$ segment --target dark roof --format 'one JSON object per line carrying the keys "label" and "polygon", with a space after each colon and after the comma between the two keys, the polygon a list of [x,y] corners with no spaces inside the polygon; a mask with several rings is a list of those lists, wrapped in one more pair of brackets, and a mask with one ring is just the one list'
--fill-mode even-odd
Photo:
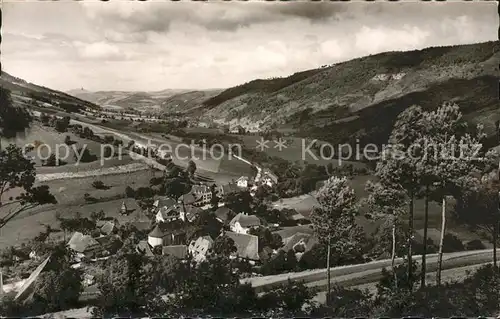
{"label": "dark roof", "polygon": [[186,209],[185,216],[188,221],[193,221],[199,214],[203,212],[203,211],[201,208],[189,205],[185,207],[187,208]]}
{"label": "dark roof", "polygon": [[230,215],[232,211],[230,208],[229,208],[225,206],[222,206],[218,208],[217,209],[214,213],[216,216],[218,218],[224,222],[228,220],[229,213]]}
{"label": "dark roof", "polygon": [[231,220],[230,225],[234,225],[234,223],[239,222],[242,227],[247,227],[258,226],[262,225],[260,220],[257,216],[253,215],[246,215],[242,213],[240,213],[237,215]]}
{"label": "dark roof", "polygon": [[179,197],[179,202],[186,204],[184,205],[189,205],[195,203],[197,200],[195,196],[191,193],[186,193],[188,194],[181,195],[181,197]]}
{"label": "dark roof", "polygon": [[115,240],[121,240],[119,236],[117,235],[107,235],[109,236],[96,237],[95,240],[103,247],[107,247],[111,245]]}
{"label": "dark roof", "polygon": [[149,237],[158,238],[163,238],[165,235],[165,233],[164,233],[159,225],[156,225],[154,229],[148,234]]}
{"label": "dark roof", "polygon": [[147,256],[151,257],[154,256],[154,255],[147,241],[143,240],[138,243],[136,247],[137,251],[143,253]]}
{"label": "dark roof", "polygon": [[169,197],[164,197],[156,199],[153,205],[158,208],[162,207],[166,207],[169,208],[177,205],[177,201]]}
{"label": "dark roof", "polygon": [[253,260],[259,260],[260,258],[258,252],[258,237],[253,235],[249,235],[236,233],[232,232],[225,232],[225,236],[226,235],[233,240],[237,249],[237,253],[238,257],[245,258]]}
{"label": "dark roof", "polygon": [[171,246],[166,246],[162,247],[162,255],[170,255],[177,258],[182,259],[186,258],[187,252],[187,246],[185,245],[173,245]]}
{"label": "dark roof", "polygon": [[241,191],[241,189],[234,183],[228,183],[230,184],[225,184],[221,186],[222,190],[222,194],[224,195],[228,194],[237,193]]}
{"label": "dark roof", "polygon": [[135,222],[130,222],[130,224],[137,228],[139,230],[150,230],[151,228],[151,222],[149,221],[137,221]]}
{"label": "dark roof", "polygon": [[303,233],[312,235],[314,232],[311,225],[301,225],[303,226],[299,226],[285,227],[278,231],[273,232],[273,234],[276,234],[280,235],[284,242],[289,238],[293,236],[298,233]]}

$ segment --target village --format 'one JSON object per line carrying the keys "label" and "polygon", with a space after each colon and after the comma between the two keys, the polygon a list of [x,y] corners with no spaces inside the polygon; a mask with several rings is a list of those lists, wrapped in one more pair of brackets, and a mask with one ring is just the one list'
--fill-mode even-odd
{"label": "village", "polygon": [[[278,255],[291,253],[299,260],[303,254],[311,250],[320,241],[314,236],[309,218],[313,208],[317,203],[314,197],[310,195],[301,196],[307,209],[301,212],[283,207],[281,199],[280,203],[266,201],[263,205],[268,211],[283,212],[280,222],[274,218],[267,220],[250,212],[255,209],[254,202],[263,203],[262,193],[271,191],[278,182],[278,177],[268,169],[257,167],[255,176],[243,176],[229,183],[216,185],[205,182],[198,182],[190,187],[190,191],[179,196],[155,196],[148,206],[139,207],[135,201],[129,199],[122,201],[121,206],[116,208],[116,212],[101,212],[90,221],[84,218],[60,218],[61,228],[69,228],[66,245],[73,253],[72,267],[84,270],[84,286],[91,291],[96,281],[95,266],[116,254],[126,242],[134,241],[136,252],[151,258],[157,256],[170,256],[180,261],[193,260],[199,263],[205,261],[213,251],[214,242],[220,237],[229,238],[235,245],[229,259],[240,264],[247,264],[247,276],[261,276],[258,270]],[[39,276],[48,265],[51,253],[45,260],[40,259],[43,253],[34,249],[24,254],[19,250],[13,252],[14,264],[33,263],[40,264],[28,277],[16,282],[8,281],[4,282],[0,272],[0,292],[16,291],[15,301],[22,302],[31,296]],[[50,230],[48,235],[41,235],[41,242],[46,242],[49,246],[57,244],[57,240],[50,240]],[[170,161],[165,167],[164,178],[168,179],[174,165]],[[173,170],[182,177],[186,172]],[[72,222],[76,227],[64,226]]]}

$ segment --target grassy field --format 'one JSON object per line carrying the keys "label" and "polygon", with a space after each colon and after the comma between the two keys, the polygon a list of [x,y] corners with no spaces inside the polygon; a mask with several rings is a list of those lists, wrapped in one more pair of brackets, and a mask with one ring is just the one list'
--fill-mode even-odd
{"label": "grassy field", "polygon": [[[313,157],[306,151],[311,141],[307,141],[301,138],[293,137],[284,137],[285,144],[286,148],[278,149],[280,148],[275,147],[278,140],[270,140],[267,144],[268,147],[263,150],[267,156],[279,157],[288,161],[293,162],[299,161],[300,162],[305,161],[310,164],[325,165],[332,163],[334,167],[351,164],[356,168],[366,167],[367,166],[363,163],[355,161],[348,161],[333,159],[323,159],[311,149],[311,151],[317,158]],[[257,149],[261,136],[255,135],[234,135],[240,138],[244,147],[250,149]]]}
{"label": "grassy field", "polygon": [[[23,243],[29,240],[44,230],[43,224],[57,226],[56,218],[55,217],[57,212],[64,216],[69,216],[79,211],[84,216],[94,211],[104,210],[108,214],[116,214],[120,208],[125,192],[125,188],[128,186],[135,188],[148,185],[151,177],[150,172],[139,171],[134,173],[101,176],[98,178],[82,178],[71,180],[56,180],[43,183],[49,186],[51,192],[56,198],[58,202],[56,205],[47,205],[28,210],[9,222],[4,228],[0,230],[0,248]],[[98,179],[111,188],[107,190],[98,190],[92,187],[92,182]],[[94,204],[87,203],[82,196],[86,193],[101,201]],[[128,208],[132,209],[137,206],[134,200],[126,199]],[[0,212],[3,216],[4,212]]]}
{"label": "grassy field", "polygon": [[[101,165],[101,144],[91,140],[83,139],[69,132],[64,133],[60,133],[49,127],[45,127],[36,123],[24,134],[20,135],[14,139],[7,140],[7,143],[13,143],[21,147],[30,144],[39,145],[35,149],[26,155],[33,157],[38,173],[43,174],[47,173],[68,172],[74,172],[87,170],[106,167],[110,167],[128,164],[134,162],[125,150],[121,159],[118,156],[109,160],[104,160]],[[97,160],[89,163],[81,163],[74,165],[77,162],[74,156],[75,151],[84,146],[90,151],[90,153],[97,156]],[[68,163],[58,167],[43,167],[40,159],[47,158],[49,155],[49,148],[52,154],[56,152],[59,147],[59,158]],[[69,153],[64,142],[65,136],[69,136],[75,144],[69,146]]]}

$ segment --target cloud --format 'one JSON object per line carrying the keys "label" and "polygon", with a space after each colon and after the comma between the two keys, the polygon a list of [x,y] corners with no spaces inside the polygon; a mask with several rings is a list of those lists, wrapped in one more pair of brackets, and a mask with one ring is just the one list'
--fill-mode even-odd
{"label": "cloud", "polygon": [[347,11],[347,4],[335,3],[305,3],[301,2],[275,3],[262,2],[228,3],[221,2],[203,3],[173,2],[160,4],[154,1],[146,3],[123,2],[113,6],[106,5],[106,3],[82,3],[90,18],[100,22],[104,22],[121,31],[138,32],[152,31],[157,32],[168,32],[173,23],[180,22],[189,23],[203,27],[209,30],[232,31],[258,24],[263,24],[283,21],[293,18],[314,21],[322,21],[336,16]]}
{"label": "cloud", "polygon": [[80,56],[85,59],[112,60],[124,59],[127,55],[116,46],[105,42],[99,42],[87,44],[79,42],[74,42]]}
{"label": "cloud", "polygon": [[[159,90],[167,88],[193,88],[228,87],[259,78],[288,75],[295,72],[385,51],[405,50],[440,45],[473,43],[496,39],[498,19],[492,4],[472,3],[400,3],[322,2],[318,3],[238,2],[159,2],[154,0],[146,2],[127,1],[54,3],[39,5],[27,10],[31,3],[6,4],[9,10],[4,10],[5,24],[2,46],[2,63],[15,75],[57,89],[71,89],[79,86],[91,90]],[[63,21],[54,18],[64,13]],[[65,72],[65,77],[57,76]]]}

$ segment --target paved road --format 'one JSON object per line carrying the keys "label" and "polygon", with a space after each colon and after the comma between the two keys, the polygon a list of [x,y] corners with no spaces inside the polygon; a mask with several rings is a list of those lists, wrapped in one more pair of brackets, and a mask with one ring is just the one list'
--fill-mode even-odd
{"label": "paved road", "polygon": [[[331,282],[347,287],[360,285],[378,281],[381,277],[381,270],[384,268],[389,269],[391,265],[391,260],[387,259],[363,264],[346,266],[331,268]],[[257,292],[262,292],[265,288],[275,287],[286,283],[289,279],[296,281],[303,281],[309,287],[315,287],[319,289],[326,289],[327,285],[326,274],[326,269],[317,269],[308,271],[270,276],[249,278],[241,281],[251,283]],[[486,263],[492,260],[492,249],[487,250],[481,250],[444,254],[443,259],[443,268],[444,270]],[[437,254],[431,254],[427,256],[426,261],[428,272],[436,271]],[[404,261],[400,258],[396,260],[396,264],[400,264]],[[421,256],[414,256],[414,260],[421,261]],[[500,254],[500,249],[497,250]]]}

